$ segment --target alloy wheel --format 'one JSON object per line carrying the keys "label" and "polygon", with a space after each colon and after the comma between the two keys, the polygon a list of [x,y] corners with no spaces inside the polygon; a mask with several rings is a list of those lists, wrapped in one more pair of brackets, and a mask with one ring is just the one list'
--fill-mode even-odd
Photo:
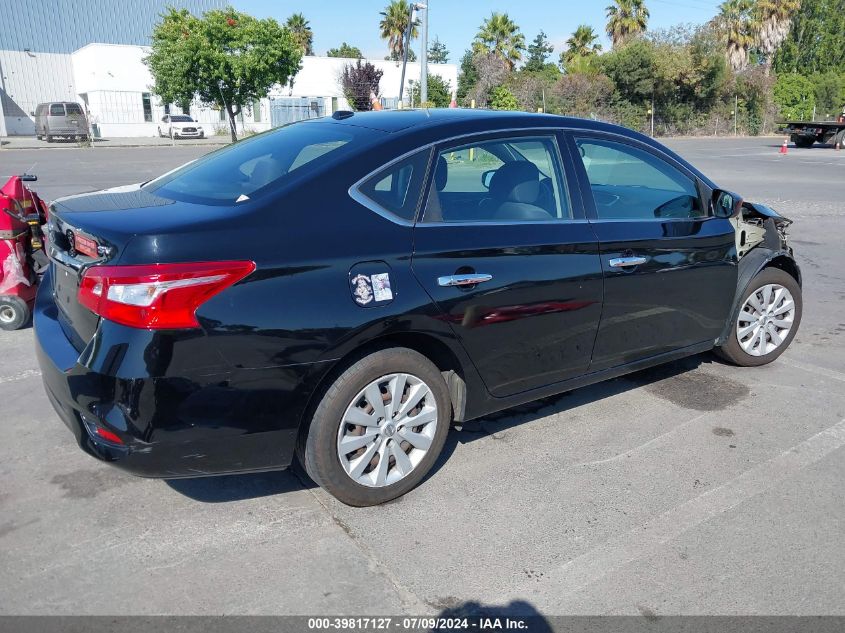
{"label": "alloy wheel", "polygon": [[357,483],[369,487],[382,487],[394,484],[410,474],[426,455],[434,439],[438,422],[438,412],[434,394],[426,383],[412,374],[398,373],[384,376],[373,381],[360,391],[347,407],[340,424],[337,439],[337,455],[346,474]]}
{"label": "alloy wheel", "polygon": [[780,347],[788,337],[793,326],[796,310],[794,299],[789,290],[778,284],[767,284],[755,290],[746,300],[739,314],[736,329],[737,340],[744,351],[751,356],[765,356]]}

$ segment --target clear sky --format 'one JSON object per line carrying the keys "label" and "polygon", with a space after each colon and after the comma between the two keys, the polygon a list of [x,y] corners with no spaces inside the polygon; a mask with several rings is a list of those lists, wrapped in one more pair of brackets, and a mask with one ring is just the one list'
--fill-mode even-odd
{"label": "clear sky", "polygon": [[[429,0],[430,14],[430,39],[437,35],[450,51],[450,62],[458,62],[464,50],[468,48],[482,21],[494,11],[506,12],[521,28],[528,44],[542,28],[555,48],[554,62],[571,32],[580,24],[587,23],[603,36],[602,42],[607,48],[608,42],[603,33],[605,22],[605,9],[610,0],[522,0],[518,2],[494,0]],[[273,17],[282,22],[292,13],[302,12],[309,21],[315,37],[314,42],[315,53],[321,55],[345,41],[360,48],[366,57],[383,58],[387,53],[386,43],[379,38],[378,23],[387,0],[313,0],[309,2],[282,0],[231,0],[234,7],[258,17]],[[645,0],[651,14],[650,28],[659,28],[681,23],[704,23],[715,15],[720,2],[713,0]]]}

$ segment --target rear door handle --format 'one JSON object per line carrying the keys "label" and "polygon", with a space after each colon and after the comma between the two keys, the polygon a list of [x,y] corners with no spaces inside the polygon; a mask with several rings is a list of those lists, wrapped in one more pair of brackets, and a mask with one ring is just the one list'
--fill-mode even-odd
{"label": "rear door handle", "polygon": [[442,276],[437,279],[438,285],[443,287],[458,286],[467,286],[474,285],[492,280],[493,276],[489,274],[461,274],[459,275]]}
{"label": "rear door handle", "polygon": [[649,258],[643,257],[623,257],[619,258],[613,258],[609,260],[609,266],[617,268],[621,268],[637,266],[647,262]]}

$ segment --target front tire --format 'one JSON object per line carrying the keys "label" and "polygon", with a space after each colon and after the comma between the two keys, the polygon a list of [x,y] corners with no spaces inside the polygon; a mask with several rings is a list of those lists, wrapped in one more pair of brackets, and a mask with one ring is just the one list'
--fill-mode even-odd
{"label": "front tire", "polygon": [[25,326],[29,321],[31,314],[29,307],[23,300],[16,296],[10,295],[0,296],[0,329],[10,331],[19,329]]}
{"label": "front tire", "polygon": [[793,277],[784,271],[776,268],[766,268],[751,281],[737,316],[733,322],[728,340],[716,351],[719,356],[737,365],[748,367],[765,365],[777,359],[787,348],[795,337],[801,321],[803,307],[801,287]]}
{"label": "front tire", "polygon": [[326,391],[314,413],[307,435],[298,447],[300,461],[311,478],[340,501],[352,506],[370,506],[380,504],[404,495],[420,483],[435,463],[444,445],[451,421],[451,404],[446,383],[437,367],[421,354],[407,348],[390,348],[375,352],[359,360],[346,369]]}

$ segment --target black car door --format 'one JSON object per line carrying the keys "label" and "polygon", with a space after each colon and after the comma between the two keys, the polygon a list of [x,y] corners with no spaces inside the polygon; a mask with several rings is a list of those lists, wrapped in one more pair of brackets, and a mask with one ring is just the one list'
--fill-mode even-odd
{"label": "black car door", "polygon": [[737,261],[734,229],[728,220],[712,216],[698,179],[679,163],[645,144],[621,137],[577,133],[570,140],[572,153],[582,158],[577,164],[588,216],[598,237],[605,280],[604,308],[593,354],[592,371],[618,366],[656,355],[715,340],[722,332],[729,314],[737,282]]}
{"label": "black car door", "polygon": [[578,188],[566,185],[573,179],[572,159],[562,160],[557,136],[551,131],[492,134],[457,141],[436,148],[426,203],[414,230],[413,272],[467,351],[490,392],[498,398],[554,383],[586,372],[601,313],[602,277],[596,238],[584,216]]}

